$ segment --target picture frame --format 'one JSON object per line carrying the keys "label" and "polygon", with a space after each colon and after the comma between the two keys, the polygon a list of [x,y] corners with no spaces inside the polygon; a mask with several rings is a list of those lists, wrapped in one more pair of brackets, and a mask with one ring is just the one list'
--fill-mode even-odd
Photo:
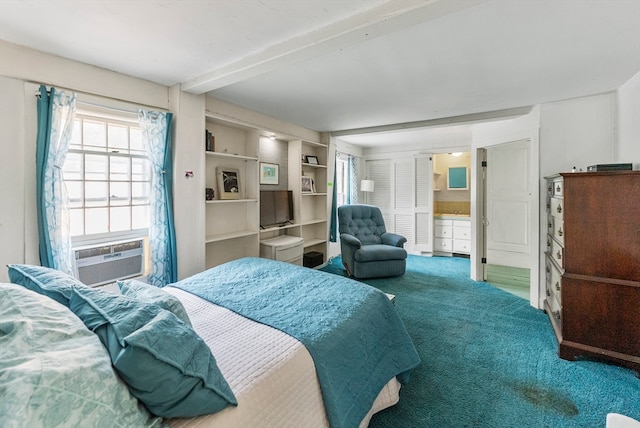
{"label": "picture frame", "polygon": [[301,179],[301,192],[304,193],[315,193],[315,187],[314,182],[312,178],[307,176],[302,176]]}
{"label": "picture frame", "polygon": [[310,156],[306,156],[306,163],[314,165],[319,165],[318,157],[309,155]]}
{"label": "picture frame", "polygon": [[266,163],[260,162],[260,179],[258,183],[268,185],[279,185],[279,165],[271,163]]}
{"label": "picture frame", "polygon": [[447,177],[447,190],[469,190],[468,180],[468,176],[467,167],[449,167]]}
{"label": "picture frame", "polygon": [[218,192],[220,199],[242,199],[242,190],[239,170],[235,168],[218,167],[216,170],[218,188]]}

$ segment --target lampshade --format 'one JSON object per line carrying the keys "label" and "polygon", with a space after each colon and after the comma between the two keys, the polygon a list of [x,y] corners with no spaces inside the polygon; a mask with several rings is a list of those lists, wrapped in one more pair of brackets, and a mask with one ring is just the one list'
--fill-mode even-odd
{"label": "lampshade", "polygon": [[373,192],[374,190],[374,182],[373,180],[363,179],[365,180],[361,180],[360,186],[360,190],[364,192]]}

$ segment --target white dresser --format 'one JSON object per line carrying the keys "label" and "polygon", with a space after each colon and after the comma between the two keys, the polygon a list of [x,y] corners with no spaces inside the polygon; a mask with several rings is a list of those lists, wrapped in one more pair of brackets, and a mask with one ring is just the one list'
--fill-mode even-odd
{"label": "white dresser", "polygon": [[286,262],[302,266],[303,262],[303,253],[304,249],[303,244],[303,238],[294,236],[282,235],[277,237],[263,240],[260,241],[260,257]]}

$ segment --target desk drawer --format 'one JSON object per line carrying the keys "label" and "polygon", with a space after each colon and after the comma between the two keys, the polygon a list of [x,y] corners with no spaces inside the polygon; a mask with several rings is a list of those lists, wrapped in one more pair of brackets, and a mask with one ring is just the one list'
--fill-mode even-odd
{"label": "desk drawer", "polygon": [[285,249],[276,248],[276,260],[285,261],[289,261],[290,259],[294,259],[298,257],[302,257],[303,251],[303,243],[301,242],[293,247],[289,247]]}

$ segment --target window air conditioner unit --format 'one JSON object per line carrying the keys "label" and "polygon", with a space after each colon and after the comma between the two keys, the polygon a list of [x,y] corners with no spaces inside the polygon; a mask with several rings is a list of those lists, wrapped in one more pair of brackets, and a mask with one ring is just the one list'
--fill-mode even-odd
{"label": "window air conditioner unit", "polygon": [[96,286],[116,281],[117,280],[141,275],[144,271],[145,262],[144,251],[144,239],[137,239],[137,240],[115,243],[101,244],[96,246],[74,249],[75,261],[75,275],[81,282],[87,285]]}

